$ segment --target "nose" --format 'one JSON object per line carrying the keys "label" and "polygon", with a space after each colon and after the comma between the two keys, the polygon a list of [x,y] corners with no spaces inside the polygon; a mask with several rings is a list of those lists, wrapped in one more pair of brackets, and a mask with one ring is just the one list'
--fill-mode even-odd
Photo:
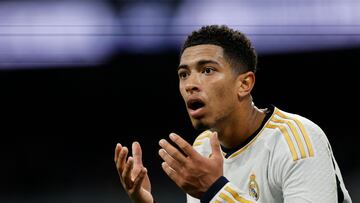
{"label": "nose", "polygon": [[197,92],[200,91],[200,78],[196,75],[198,74],[191,74],[188,78],[185,83],[185,88],[186,92],[192,94],[193,92]]}

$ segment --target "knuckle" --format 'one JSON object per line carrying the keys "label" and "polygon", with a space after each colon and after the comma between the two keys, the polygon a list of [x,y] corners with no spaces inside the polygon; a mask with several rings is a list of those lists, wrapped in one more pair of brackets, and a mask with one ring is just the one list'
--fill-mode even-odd
{"label": "knuckle", "polygon": [[169,152],[167,155],[169,159],[177,156],[177,153],[175,152]]}
{"label": "knuckle", "polygon": [[165,150],[161,152],[161,154],[162,158],[167,159],[169,156],[168,152],[166,152]]}
{"label": "knuckle", "polygon": [[173,151],[169,152],[166,154],[166,158],[169,160],[170,160],[174,159],[177,155],[176,152],[171,152]]}
{"label": "knuckle", "polygon": [[174,163],[173,162],[171,159],[167,159],[166,161],[169,167],[172,167]]}
{"label": "knuckle", "polygon": [[182,145],[181,148],[182,149],[185,151],[187,151],[189,148],[190,147],[186,145]]}
{"label": "knuckle", "polygon": [[167,167],[166,170],[168,175],[173,175],[173,172],[171,168],[169,167]]}
{"label": "knuckle", "polygon": [[186,143],[180,143],[179,146],[184,149],[186,149],[190,146]]}
{"label": "knuckle", "polygon": [[188,144],[184,144],[183,149],[186,151],[190,151],[192,148],[192,146]]}

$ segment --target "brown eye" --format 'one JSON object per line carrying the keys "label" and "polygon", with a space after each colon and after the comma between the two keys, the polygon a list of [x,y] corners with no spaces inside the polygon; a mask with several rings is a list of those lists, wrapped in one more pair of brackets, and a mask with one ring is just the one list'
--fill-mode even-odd
{"label": "brown eye", "polygon": [[214,71],[214,69],[210,67],[206,67],[203,71],[204,74],[208,75],[213,73]]}
{"label": "brown eye", "polygon": [[185,71],[180,71],[178,74],[179,78],[182,79],[186,79],[188,77],[188,73]]}

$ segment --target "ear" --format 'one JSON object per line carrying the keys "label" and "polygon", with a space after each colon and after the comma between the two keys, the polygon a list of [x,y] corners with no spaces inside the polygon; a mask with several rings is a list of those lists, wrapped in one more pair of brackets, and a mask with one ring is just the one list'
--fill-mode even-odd
{"label": "ear", "polygon": [[238,89],[237,91],[239,98],[242,98],[250,94],[254,86],[255,82],[255,74],[251,71],[249,71],[239,75],[238,78]]}

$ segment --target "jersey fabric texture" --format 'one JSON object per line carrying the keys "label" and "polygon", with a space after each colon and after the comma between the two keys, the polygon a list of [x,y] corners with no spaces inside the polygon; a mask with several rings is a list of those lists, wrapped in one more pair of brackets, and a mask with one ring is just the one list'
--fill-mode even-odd
{"label": "jersey fabric texture", "polygon": [[[209,202],[214,203],[250,203],[254,202],[271,203],[277,202],[294,203],[310,202],[321,203],[350,203],[351,199],[346,189],[338,166],[334,158],[328,139],[322,130],[315,124],[309,120],[298,115],[292,114],[282,111],[273,106],[268,108],[267,115],[261,126],[243,145],[233,149],[226,149],[222,147],[224,158],[224,175],[217,180],[199,200],[187,194],[187,203]],[[206,157],[211,156],[211,148],[210,141],[211,131],[205,131],[198,136],[194,142],[193,146],[197,152]]]}

